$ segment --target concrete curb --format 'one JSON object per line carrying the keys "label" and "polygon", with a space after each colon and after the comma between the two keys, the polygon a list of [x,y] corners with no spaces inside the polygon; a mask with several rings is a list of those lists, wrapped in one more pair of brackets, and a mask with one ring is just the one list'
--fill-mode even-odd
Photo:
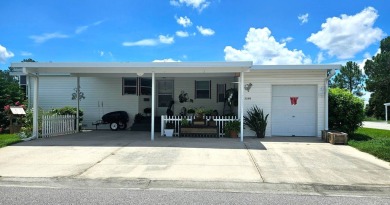
{"label": "concrete curb", "polygon": [[162,190],[201,191],[229,192],[252,193],[287,194],[309,195],[328,196],[352,196],[357,197],[361,196],[380,197],[386,197],[390,198],[390,186],[378,185],[335,185],[313,184],[262,183],[258,182],[232,182],[226,181],[222,182],[190,181],[159,180],[141,179],[127,179],[115,178],[100,180],[68,178],[22,178],[0,177],[0,186],[5,187],[23,187],[46,188],[58,188],[81,189],[121,189],[144,190]]}

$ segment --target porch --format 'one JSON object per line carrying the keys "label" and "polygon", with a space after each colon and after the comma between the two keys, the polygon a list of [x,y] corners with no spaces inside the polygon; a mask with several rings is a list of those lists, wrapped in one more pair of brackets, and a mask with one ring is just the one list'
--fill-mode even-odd
{"label": "porch", "polygon": [[[21,69],[23,74],[31,77],[33,91],[30,92],[34,110],[38,110],[40,100],[39,96],[45,93],[40,91],[40,79],[49,78],[56,78],[60,77],[75,80],[74,84],[69,86],[75,87],[74,91],[75,99],[80,99],[81,90],[80,81],[85,78],[100,78],[93,81],[93,86],[89,89],[94,95],[92,99],[96,101],[89,103],[95,107],[85,112],[84,121],[88,117],[88,113],[92,113],[99,116],[94,118],[93,121],[98,120],[102,114],[113,111],[117,111],[119,107],[131,107],[131,112],[127,111],[132,117],[139,112],[145,104],[150,104],[150,115],[151,119],[164,113],[167,109],[166,104],[161,103],[159,98],[164,99],[163,93],[158,90],[160,81],[165,81],[173,78],[182,79],[184,85],[189,82],[184,78],[190,78],[194,80],[199,78],[212,77],[222,78],[230,77],[232,82],[236,78],[238,94],[239,92],[237,114],[242,124],[243,120],[243,109],[244,73],[249,71],[253,62],[212,62],[198,63],[194,62],[188,63],[123,63],[35,63],[14,63],[10,66]],[[204,80],[200,83],[194,82],[198,87],[194,95],[199,97],[201,103],[205,103],[206,97],[210,101],[212,92],[211,87],[211,82],[206,93],[204,87],[208,84]],[[141,77],[150,79],[150,97],[143,97],[142,92],[147,87],[143,87],[142,81],[137,81]],[[115,87],[109,87],[115,84],[104,84],[110,78],[116,78],[123,79],[123,85],[122,89]],[[102,97],[96,95],[98,89],[100,93],[107,95],[106,99],[111,103],[108,109],[117,109],[108,111],[104,107],[108,103],[101,101]],[[38,113],[34,113],[34,126],[33,137],[38,137]],[[155,137],[155,121],[151,120],[150,138],[153,141]],[[52,85],[57,85],[58,81],[54,80],[50,85],[44,85],[52,88]],[[243,124],[241,126],[240,137],[243,142]],[[118,106],[119,102],[124,99],[130,104],[126,105],[122,103]],[[136,97],[128,98],[124,95],[134,93]],[[80,100],[76,100],[75,104],[78,110],[80,107]],[[182,90],[174,90],[175,98]],[[135,81],[133,80],[126,81],[126,77],[138,79]],[[47,105],[56,106],[54,101],[52,105],[48,100]],[[46,99],[53,99],[53,96],[47,96]],[[100,111],[96,111],[96,104]],[[122,91],[118,96],[118,90]],[[175,107],[176,111],[181,107]],[[98,80],[103,78],[103,82]],[[132,104],[137,101],[137,105]],[[77,121],[80,116],[76,116]],[[178,86],[177,89],[183,89]],[[52,92],[56,90],[53,87]]]}

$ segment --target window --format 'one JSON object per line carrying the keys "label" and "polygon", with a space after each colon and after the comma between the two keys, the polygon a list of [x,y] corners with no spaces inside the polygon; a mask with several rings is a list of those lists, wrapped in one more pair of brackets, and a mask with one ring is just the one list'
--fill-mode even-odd
{"label": "window", "polygon": [[158,107],[168,107],[173,98],[174,85],[173,80],[160,80],[162,81],[158,81]]}
{"label": "window", "polygon": [[140,82],[140,95],[151,95],[152,93],[152,80],[148,78],[139,78]]}
{"label": "window", "polygon": [[195,98],[200,99],[210,99],[211,97],[211,89],[210,91],[211,85],[211,81],[195,81]]}
{"label": "window", "polygon": [[226,84],[217,84],[217,102],[225,102],[225,96],[226,88]]}
{"label": "window", "polygon": [[26,95],[27,96],[28,96],[27,93],[28,95],[27,90],[28,92],[28,87],[26,75],[20,75],[19,78],[19,84],[22,89]]}
{"label": "window", "polygon": [[132,95],[151,95],[152,91],[152,87],[151,89],[152,84],[152,80],[148,78],[123,78],[122,85],[122,94],[125,95],[131,94]]}
{"label": "window", "polygon": [[123,78],[123,83],[122,81],[123,87],[123,91],[122,89],[123,95],[131,94],[136,95],[137,93],[137,78]]}

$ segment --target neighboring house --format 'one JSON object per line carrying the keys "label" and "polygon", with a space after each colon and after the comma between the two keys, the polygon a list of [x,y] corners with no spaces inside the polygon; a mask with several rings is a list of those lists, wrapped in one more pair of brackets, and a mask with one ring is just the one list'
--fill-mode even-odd
{"label": "neighboring house", "polygon": [[[218,110],[221,115],[224,111],[225,90],[236,87],[239,92],[239,104],[236,112],[240,120],[245,113],[247,109],[255,105],[263,109],[269,116],[268,125],[265,136],[320,136],[320,131],[328,128],[327,121],[327,90],[328,80],[335,69],[339,69],[342,65],[252,65],[252,62],[176,62],[142,63],[49,63],[25,62],[23,63],[12,63],[11,67],[20,71],[13,74],[27,76],[26,80],[28,97],[35,107],[39,107],[46,110],[66,106],[77,106],[77,101],[72,99],[72,93],[76,92],[78,85],[85,98],[80,101],[80,107],[84,112],[83,126],[87,128],[93,128],[92,123],[100,118],[104,114],[112,111],[123,110],[129,113],[131,123],[137,113],[143,113],[145,108],[152,108],[152,116],[165,115],[169,102],[174,99],[173,113],[178,116],[183,106],[188,108],[204,107],[208,109]],[[180,103],[178,97],[183,91],[193,102]],[[255,135],[250,129],[241,129],[241,137]],[[152,131],[151,135],[152,141],[155,135]]]}

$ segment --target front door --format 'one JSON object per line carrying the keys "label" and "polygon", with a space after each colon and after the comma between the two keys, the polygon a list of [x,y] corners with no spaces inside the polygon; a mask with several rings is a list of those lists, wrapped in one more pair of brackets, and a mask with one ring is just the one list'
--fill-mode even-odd
{"label": "front door", "polygon": [[172,80],[158,80],[157,83],[157,116],[166,115],[166,112],[170,103],[174,98],[174,81]]}

